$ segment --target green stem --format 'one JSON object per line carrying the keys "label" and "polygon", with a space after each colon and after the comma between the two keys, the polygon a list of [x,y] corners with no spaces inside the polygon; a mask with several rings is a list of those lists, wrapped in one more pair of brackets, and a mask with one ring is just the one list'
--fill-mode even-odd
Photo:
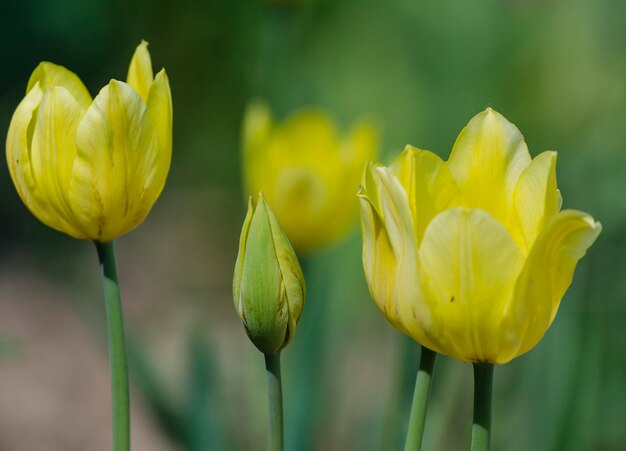
{"label": "green stem", "polygon": [[474,414],[472,430],[472,434],[471,451],[488,451],[490,447],[491,419],[493,374],[494,367],[492,364],[478,363],[474,363]]}
{"label": "green stem", "polygon": [[269,402],[269,428],[268,451],[283,451],[283,439],[284,435],[283,426],[283,411],[282,386],[280,364],[280,352],[273,354],[265,354],[266,373],[267,377]]}
{"label": "green stem", "polygon": [[111,375],[113,442],[113,451],[130,451],[130,423],[129,390],[127,364],[124,336],[123,320],[119,285],[116,266],[114,246],[113,242],[103,243],[95,242],[98,254],[103,282],[106,311],[109,354]]}
{"label": "green stem", "polygon": [[407,436],[405,447],[405,451],[413,451],[420,450],[422,442],[425,420],[426,411],[434,365],[436,357],[436,353],[428,348],[422,347],[420,362],[416,378]]}

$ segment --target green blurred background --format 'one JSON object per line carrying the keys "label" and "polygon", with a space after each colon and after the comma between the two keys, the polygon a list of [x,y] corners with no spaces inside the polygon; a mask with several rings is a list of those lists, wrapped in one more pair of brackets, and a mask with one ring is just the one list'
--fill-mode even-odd
{"label": "green blurred background", "polygon": [[[132,52],[141,39],[149,41],[155,69],[167,68],[174,100],[174,152],[168,184],[148,219],[138,230],[118,240],[118,254],[129,339],[133,401],[133,450],[263,450],[266,433],[265,385],[262,355],[248,342],[232,305],[230,284],[244,208],[240,174],[239,130],[245,105],[252,97],[266,97],[280,119],[301,106],[316,105],[328,111],[345,130],[355,118],[369,113],[381,127],[383,160],[388,162],[408,143],[447,155],[460,129],[474,114],[491,105],[522,129],[533,156],[546,149],[559,151],[558,179],[565,207],[588,211],[604,224],[603,234],[581,263],[554,324],[537,348],[496,371],[494,450],[626,450],[626,80],[626,4],[623,0],[571,1],[510,0],[474,1],[354,0],[264,1],[35,0],[26,2],[3,1],[0,7],[0,129],[6,131],[32,70],[45,59],[75,70],[94,95],[111,78],[124,79]],[[0,451],[95,451],[109,449],[109,392],[103,309],[95,253],[90,244],[71,239],[38,223],[19,201],[3,161],[0,195]],[[348,239],[307,259],[309,297],[327,303],[322,329],[313,332],[323,356],[302,383],[299,334],[283,354],[289,450],[400,450],[419,349],[387,324],[368,296],[360,263],[360,238],[356,228]],[[471,418],[471,366],[443,358],[438,360],[424,450],[468,449]]]}

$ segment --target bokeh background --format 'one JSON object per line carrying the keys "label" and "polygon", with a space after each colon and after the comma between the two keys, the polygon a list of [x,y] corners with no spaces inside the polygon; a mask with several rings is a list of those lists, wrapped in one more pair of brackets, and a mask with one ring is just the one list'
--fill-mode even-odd
{"label": "bokeh background", "polygon": [[[155,69],[167,67],[174,100],[174,152],[169,180],[150,216],[140,228],[117,241],[130,354],[133,407],[133,448],[137,451],[184,450],[254,450],[266,447],[266,403],[262,355],[248,342],[232,305],[230,285],[245,204],[240,173],[240,126],[245,105],[254,96],[267,99],[279,119],[304,106],[319,106],[333,116],[342,130],[364,114],[374,118],[380,129],[382,160],[388,163],[408,142],[446,157],[460,129],[474,114],[491,105],[522,129],[533,156],[548,148],[559,152],[558,178],[565,205],[589,212],[602,222],[605,230],[580,265],[554,324],[537,348],[496,371],[493,449],[550,451],[565,450],[626,450],[626,3],[622,0],[478,0],[474,1],[356,0],[263,1],[33,0],[0,3],[0,130],[6,131],[32,70],[45,59],[75,70],[94,96],[110,78],[124,79],[132,52],[141,39],[149,41]],[[110,407],[103,305],[95,251],[90,243],[73,240],[40,224],[20,202],[2,160],[0,182],[0,451],[96,451],[110,449]],[[356,225],[352,235],[306,259],[310,299],[325,303],[323,327],[312,332],[321,354],[303,380],[300,336],[283,352],[288,450],[401,450],[419,348],[388,325],[369,298],[360,266],[360,238]],[[437,364],[424,450],[452,450],[468,448],[471,418],[471,367],[442,357]],[[307,308],[300,324],[307,328]]]}

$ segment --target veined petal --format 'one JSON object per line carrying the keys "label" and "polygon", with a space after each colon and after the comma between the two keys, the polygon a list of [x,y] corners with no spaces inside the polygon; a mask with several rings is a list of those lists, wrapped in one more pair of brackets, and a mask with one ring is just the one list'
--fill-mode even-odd
{"label": "veined petal", "polygon": [[148,49],[148,44],[146,41],[142,41],[137,47],[131,60],[128,71],[127,79],[127,83],[134,88],[145,101],[147,101],[154,77],[153,72],[151,58]]}
{"label": "veined petal", "polygon": [[76,137],[77,157],[73,170],[73,177],[70,193],[70,200],[74,211],[88,230],[90,240],[109,241],[139,225],[143,220],[156,200],[164,181],[155,179],[155,175],[159,170],[159,140],[146,112],[146,104],[135,90],[126,83],[113,80],[101,90],[79,124]]}
{"label": "veined petal", "polygon": [[[286,304],[287,310],[287,337],[285,337],[285,346],[292,339],[296,329],[296,325],[301,315],[304,306],[305,298],[305,285],[304,276],[294,250],[287,237],[283,231],[277,218],[270,207],[265,209],[268,217],[273,239],[274,246],[287,300]],[[265,208],[265,200],[262,195],[259,198],[259,203],[263,203]]]}
{"label": "veined petal", "polygon": [[81,107],[86,110],[93,101],[88,91],[78,76],[64,67],[48,62],[41,62],[33,72],[29,80],[27,87],[27,93],[31,91],[38,82],[42,93],[55,86],[60,86],[68,90]]}
{"label": "veined petal", "polygon": [[460,195],[458,187],[447,165],[435,154],[429,151],[418,149],[407,145],[406,148],[390,167],[391,171],[400,181],[408,194],[416,230],[417,243],[421,243],[426,227],[437,214],[449,208],[460,205]]}
{"label": "veined petal", "polygon": [[31,145],[30,165],[35,184],[45,198],[45,208],[49,213],[50,226],[78,238],[87,238],[75,217],[68,200],[76,149],[75,139],[77,127],[83,115],[84,111],[68,90],[60,86],[54,86],[45,92],[39,107]]}
{"label": "veined petal", "polygon": [[[7,162],[10,174],[13,180],[19,195],[30,210],[41,211],[41,199],[35,185],[30,160],[30,149],[37,113],[43,94],[37,83],[19,104],[12,117],[8,131],[6,144],[7,152]],[[43,218],[38,216],[39,219],[45,222]]]}
{"label": "veined petal", "polygon": [[363,192],[359,195],[361,204],[363,237],[363,263],[370,291],[382,312],[395,327],[415,339],[424,346],[431,347],[431,341],[423,334],[424,324],[430,323],[430,313],[425,307],[418,278],[417,246],[415,240],[413,222],[407,195],[399,181],[387,168],[369,165],[364,176],[365,185],[376,189],[371,192],[374,197],[370,197],[368,192]]}
{"label": "veined petal", "polygon": [[536,238],[553,216],[559,211],[559,195],[556,184],[556,162],[557,156],[556,152],[546,151],[534,158],[531,163],[521,174],[514,192],[512,218],[510,230],[514,238],[524,253],[528,254]]}
{"label": "veined petal", "polygon": [[500,350],[500,324],[503,311],[512,293],[516,279],[523,264],[523,256],[504,226],[482,209],[453,208],[442,212],[432,220],[427,229],[419,252],[420,264],[420,282],[424,291],[424,297],[431,314],[431,321],[424,333],[434,344],[432,349],[463,361],[497,362]]}
{"label": "veined petal", "polygon": [[151,194],[157,198],[164,185],[170,167],[172,154],[172,139],[173,117],[172,102],[169,81],[164,68],[156,76],[149,93],[147,103],[147,114],[149,119],[153,126],[158,138],[159,144],[159,160],[157,164],[158,171],[155,177],[154,189],[159,191]]}
{"label": "veined petal", "polygon": [[504,225],[509,218],[513,192],[522,171],[531,163],[531,158],[521,133],[515,126],[494,110],[489,108],[474,117],[460,133],[449,158],[448,165],[463,194],[464,207],[483,208]]}
{"label": "veined petal", "polygon": [[563,295],[571,283],[577,263],[597,238],[601,230],[601,225],[585,213],[573,210],[564,210],[553,217],[536,241],[527,259],[516,285],[515,294],[505,313],[506,321],[503,325],[503,330],[520,338],[518,348],[513,348],[504,361],[509,360],[528,351],[538,343],[554,319]]}

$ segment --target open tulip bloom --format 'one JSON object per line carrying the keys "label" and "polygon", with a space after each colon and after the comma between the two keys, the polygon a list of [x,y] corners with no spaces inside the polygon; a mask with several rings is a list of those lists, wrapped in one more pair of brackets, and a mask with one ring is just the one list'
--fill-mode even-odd
{"label": "open tulip bloom", "polygon": [[157,199],[165,183],[170,164],[172,143],[172,106],[169,82],[164,69],[154,76],[146,42],[142,42],[137,48],[131,61],[126,82],[113,80],[93,99],[79,78],[72,72],[60,66],[46,62],[40,63],[29,79],[26,95],[14,113],[7,136],[7,160],[11,176],[22,201],[35,216],[48,226],[77,238],[95,241],[98,252],[104,283],[112,377],[114,451],[128,451],[130,443],[128,387],[122,316],[113,245],[113,240],[141,224]]}
{"label": "open tulip bloom", "polygon": [[556,152],[545,151],[532,160],[520,131],[497,112],[488,109],[473,118],[461,132],[447,162],[431,152],[408,146],[392,165],[387,167],[371,163],[366,167],[359,196],[362,216],[363,264],[370,292],[380,310],[395,327],[428,349],[461,360],[487,365],[505,363],[529,350],[537,344],[553,321],[562,298],[572,280],[576,265],[601,232],[601,225],[586,213],[574,210],[561,210],[561,197],[556,184]]}
{"label": "open tulip bloom", "polygon": [[281,123],[276,122],[269,108],[263,101],[251,102],[246,111],[243,126],[243,171],[246,192],[254,194],[262,191],[270,203],[295,249],[302,255],[336,241],[346,234],[357,220],[358,211],[353,194],[345,187],[358,185],[364,163],[376,157],[378,150],[378,132],[372,124],[363,120],[356,122],[345,136],[339,134],[335,125],[329,116],[321,111],[311,108],[298,111]]}

